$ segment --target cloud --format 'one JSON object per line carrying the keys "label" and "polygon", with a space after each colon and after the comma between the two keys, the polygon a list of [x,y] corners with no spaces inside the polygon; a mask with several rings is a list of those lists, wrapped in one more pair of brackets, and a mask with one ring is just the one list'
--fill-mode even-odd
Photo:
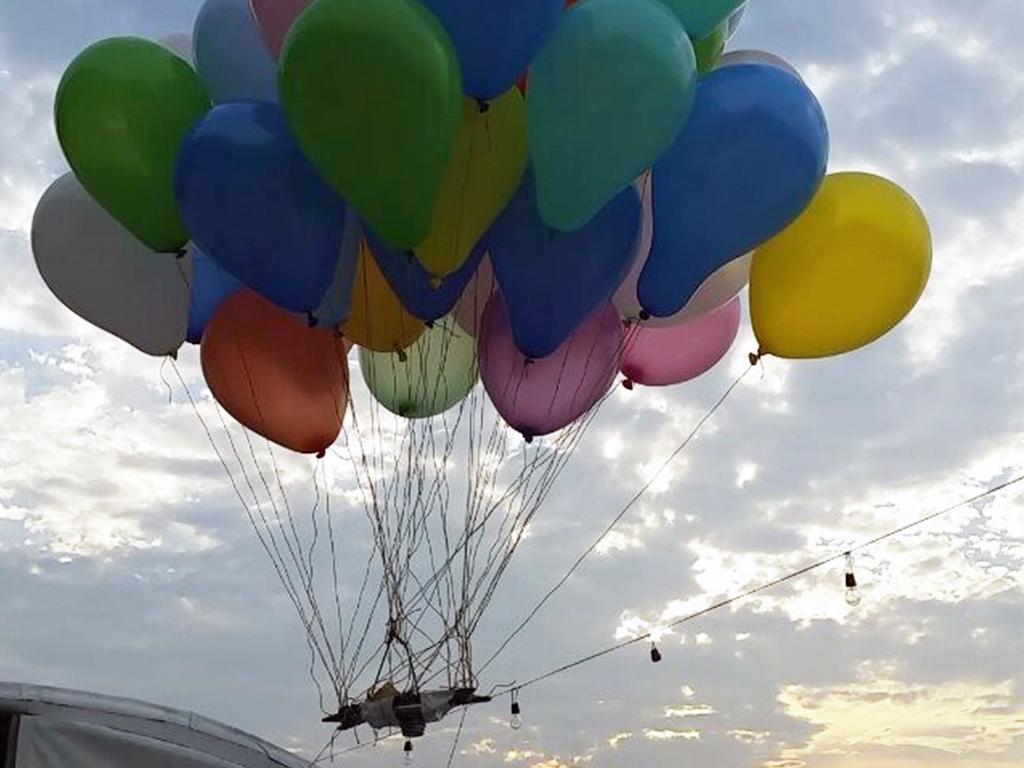
{"label": "cloud", "polygon": [[[600,659],[523,692],[525,729],[509,731],[504,701],[466,717],[462,751],[479,766],[676,765],[793,768],[1013,765],[1020,761],[1020,603],[1024,565],[1024,507],[1016,491],[960,511],[855,558],[865,602],[853,612],[843,603],[841,563],[668,633],[664,626],[719,600],[914,519],[1022,471],[1024,359],[1018,319],[1024,315],[1023,18],[1017,0],[886,0],[874,3],[777,1],[752,4],[736,45],[775,49],[799,66],[826,106],[833,136],[832,167],[871,170],[892,177],[917,197],[932,221],[936,250],[932,282],[921,304],[902,327],[863,353],[821,362],[764,361],[715,417],[480,683],[523,680],[650,629],[664,637],[662,664],[651,666],[645,644]],[[63,65],[86,44],[110,33],[159,34],[187,28],[199,2],[152,4],[129,0],[64,0],[53,4],[0,3],[0,298],[0,616],[0,675],[128,694],[204,711],[313,755],[326,740],[302,630],[171,370],[82,323],[52,299],[32,265],[27,232],[36,197],[64,167],[50,124],[51,98]],[[477,656],[491,651],[675,448],[738,373],[756,342],[746,328],[734,352],[711,376],[671,390],[616,391],[537,518],[477,636]],[[337,505],[342,592],[359,580],[368,540],[350,467],[333,457],[328,463]],[[311,463],[277,453],[283,486],[302,514],[312,509]],[[445,764],[455,736],[449,722],[416,746],[423,764]],[[350,756],[353,766],[377,765],[402,746],[393,742]],[[194,351],[184,351],[179,366],[195,394],[203,391]],[[273,478],[271,457],[257,440],[254,460]],[[239,480],[242,474],[218,426],[215,437]],[[201,395],[199,411],[217,427],[217,410]],[[325,548],[319,550],[317,574],[331,574]],[[260,484],[240,433],[242,461]],[[312,536],[305,513],[297,523],[303,541]]]}
{"label": "cloud", "polygon": [[781,759],[808,761],[814,758],[819,765],[870,766],[910,766],[931,753],[936,761],[956,756],[958,765],[1006,764],[1007,751],[1024,735],[1024,709],[1017,695],[1018,681],[1011,679],[995,684],[966,680],[951,680],[935,685],[921,685],[892,678],[892,670],[870,664],[863,666],[856,682],[827,687],[787,686],[778,698],[790,716],[805,720],[819,728],[806,745],[784,751]]}

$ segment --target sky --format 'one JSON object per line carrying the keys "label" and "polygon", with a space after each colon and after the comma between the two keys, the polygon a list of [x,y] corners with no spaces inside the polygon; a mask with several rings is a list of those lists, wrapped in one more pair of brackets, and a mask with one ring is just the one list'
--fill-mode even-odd
{"label": "sky", "polygon": [[[824,104],[832,137],[831,170],[867,170],[890,177],[916,196],[932,224],[936,255],[929,289],[908,321],[870,348],[840,358],[808,362],[767,361],[747,378],[692,445],[667,471],[487,675],[486,684],[523,680],[640,632],[656,630],[664,661],[654,667],[642,643],[523,691],[524,729],[510,730],[506,701],[469,712],[455,748],[454,764],[524,768],[639,765],[786,768],[993,768],[1024,763],[1024,494],[1012,491],[964,508],[857,556],[863,602],[853,610],[844,603],[841,562],[671,631],[663,628],[674,619],[961,500],[1024,471],[1024,9],[1018,0],[754,0],[731,47],[769,50],[793,62]],[[48,293],[33,265],[29,242],[31,214],[46,185],[67,170],[52,128],[52,102],[61,71],[79,50],[97,39],[122,34],[156,37],[190,29],[199,0],[0,0],[0,569],[0,678],[129,696],[201,712],[310,757],[326,741],[303,633],[191,409],[167,366],[84,324]],[[530,532],[476,641],[486,654],[601,531],[740,371],[756,345],[746,326],[729,358],[695,384],[664,390],[617,391],[599,415]],[[417,747],[420,766],[446,765],[459,724],[446,721]],[[313,461],[282,455],[283,477],[300,504],[307,500]],[[391,741],[345,757],[353,767],[395,763],[401,743]],[[196,350],[183,349],[179,366],[193,390],[201,390]],[[344,532],[354,548],[368,535],[354,518]]]}

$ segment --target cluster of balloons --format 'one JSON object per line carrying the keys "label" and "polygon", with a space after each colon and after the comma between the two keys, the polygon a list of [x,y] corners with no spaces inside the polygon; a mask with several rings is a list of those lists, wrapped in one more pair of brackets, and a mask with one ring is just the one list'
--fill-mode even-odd
{"label": "cluster of balloons", "polygon": [[185,340],[200,344],[204,374],[215,397],[241,423],[292,450],[320,453],[338,437],[350,394],[346,356],[354,343],[369,392],[386,407],[407,419],[435,416],[460,403],[480,380],[502,418],[529,438],[559,430],[588,412],[622,371],[630,383],[661,387],[690,380],[712,369],[734,343],[741,321],[740,293],[749,285],[753,325],[763,354],[806,359],[848,352],[881,337],[908,313],[923,291],[932,260],[928,224],[913,200],[893,183],[865,173],[826,174],[830,141],[821,105],[793,67],[764,51],[723,52],[744,8],[738,0],[206,0],[191,34],[157,42],[117,37],[90,46],[69,65],[57,94],[55,116],[59,139],[73,172],[56,182],[40,202],[32,232],[39,271],[58,297],[79,314],[153,355],[172,354]]}

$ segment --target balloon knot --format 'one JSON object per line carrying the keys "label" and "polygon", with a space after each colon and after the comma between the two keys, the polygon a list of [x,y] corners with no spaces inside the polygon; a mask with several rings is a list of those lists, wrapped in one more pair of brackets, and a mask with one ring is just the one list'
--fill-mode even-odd
{"label": "balloon knot", "polygon": [[535,441],[535,436],[531,434],[526,433],[522,433],[523,438],[526,444],[531,444]]}
{"label": "balloon knot", "polygon": [[318,326],[318,321],[313,312],[311,311],[307,311],[307,322],[309,328],[314,328]]}
{"label": "balloon knot", "polygon": [[433,320],[428,320],[430,321],[425,321],[425,326],[429,329],[433,329],[435,326],[435,321]]}
{"label": "balloon knot", "polygon": [[639,317],[640,321],[645,322],[650,320],[651,316],[649,312],[645,310],[640,310]]}
{"label": "balloon knot", "polygon": [[631,379],[627,378],[623,380],[622,385],[625,389],[629,391],[633,391],[635,386],[635,382]]}
{"label": "balloon knot", "polygon": [[749,361],[751,366],[757,366],[765,355],[765,353],[760,349],[755,353],[750,353],[748,356]]}
{"label": "balloon knot", "polygon": [[395,349],[396,353],[400,362],[404,363],[408,361],[408,357],[405,351],[401,349]]}
{"label": "balloon knot", "polygon": [[407,250],[404,255],[406,259],[411,264],[415,258],[415,252],[411,250]]}
{"label": "balloon knot", "polygon": [[174,255],[176,259],[180,259],[184,258],[187,254],[187,248],[181,248],[174,251]]}
{"label": "balloon knot", "polygon": [[532,358],[525,358],[524,363],[524,365],[529,366],[533,366],[536,362],[537,361]]}
{"label": "balloon knot", "polygon": [[173,350],[169,352],[167,356],[173,361],[177,361],[178,357],[178,350]]}
{"label": "balloon knot", "polygon": [[430,279],[430,283],[434,290],[438,290],[441,288],[443,281],[443,277],[434,275]]}
{"label": "balloon knot", "polygon": [[325,449],[321,449],[316,455],[316,459],[321,459],[325,458],[326,454],[326,450]]}
{"label": "balloon knot", "polygon": [[490,102],[486,100],[481,99],[477,99],[477,106],[479,114],[486,114],[490,110],[491,106]]}

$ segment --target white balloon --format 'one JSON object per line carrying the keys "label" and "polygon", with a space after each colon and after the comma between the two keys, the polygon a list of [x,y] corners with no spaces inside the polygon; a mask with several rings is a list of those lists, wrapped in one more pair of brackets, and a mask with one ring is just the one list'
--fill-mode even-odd
{"label": "white balloon", "polygon": [[72,173],[68,173],[53,183],[38,204],[32,224],[32,248],[39,272],[50,289],[68,308],[87,321],[126,341],[147,354],[162,356],[175,352],[184,342],[187,330],[192,270],[191,256],[187,253],[179,258],[154,252],[138,240],[89,195]]}
{"label": "white balloon", "polygon": [[747,8],[748,7],[744,4],[737,9],[728,19],[727,36],[727,40],[732,38],[736,33],[745,15]]}
{"label": "white balloon", "polygon": [[[739,293],[748,284],[753,253],[735,259],[717,270],[705,280],[688,302],[680,311],[668,317],[649,317],[643,320],[643,325],[651,327],[664,327],[676,325],[708,313],[724,305]],[[613,297],[613,302],[622,318],[631,321],[638,321],[646,315],[637,295],[638,284],[650,253],[656,223],[654,219],[652,178],[649,172],[634,182],[642,199],[643,223],[630,270]]]}
{"label": "white balloon", "polygon": [[759,64],[776,67],[790,73],[802,81],[802,77],[794,66],[782,58],[774,54],[764,51],[750,49],[730,51],[722,55],[715,68],[719,69],[742,64]]}
{"label": "white balloon", "polygon": [[157,43],[186,61],[190,66],[195,67],[192,33],[188,32],[177,32],[158,38]]}
{"label": "white balloon", "polygon": [[634,249],[629,272],[613,296],[612,300],[622,318],[628,320],[637,320],[643,311],[637,296],[638,284],[652,247],[654,230],[652,181],[652,175],[649,170],[633,183],[641,198],[642,204],[642,221],[641,230]]}
{"label": "white balloon", "polygon": [[720,308],[730,301],[746,287],[749,282],[753,255],[753,251],[729,262],[718,269],[704,281],[682,310],[667,318],[652,318],[644,324],[659,327],[679,324],[709,313]]}

